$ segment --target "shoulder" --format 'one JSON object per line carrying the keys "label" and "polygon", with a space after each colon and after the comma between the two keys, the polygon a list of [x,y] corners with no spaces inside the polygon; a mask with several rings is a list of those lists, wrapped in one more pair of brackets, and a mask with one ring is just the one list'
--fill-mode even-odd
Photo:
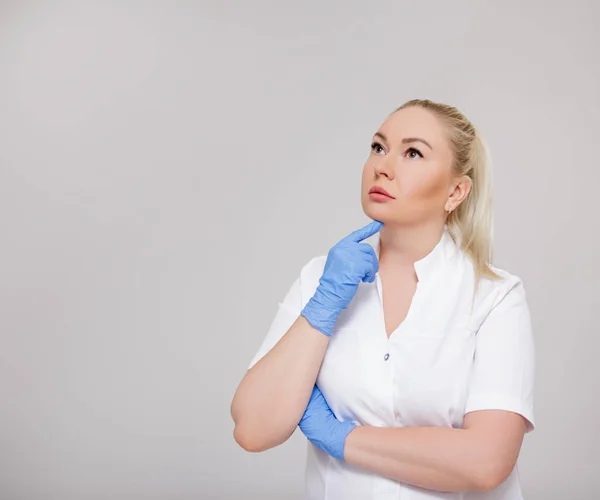
{"label": "shoulder", "polygon": [[507,270],[494,265],[489,265],[490,269],[501,279],[494,279],[486,277],[482,277],[480,280],[479,286],[483,296],[487,296],[494,295],[496,298],[500,298],[516,287],[523,288],[523,281],[520,276],[510,272]]}
{"label": "shoulder", "polygon": [[517,294],[524,295],[524,284],[521,277],[504,269],[494,265],[490,265],[490,269],[500,277],[500,279],[482,278],[480,281],[480,289],[485,292],[483,296],[494,296],[494,302],[496,302],[503,299],[506,295],[510,293],[513,295]]}
{"label": "shoulder", "polygon": [[522,308],[527,308],[527,302],[524,284],[521,277],[495,265],[489,265],[490,269],[499,276],[499,279],[484,277],[480,278],[478,289],[474,297],[473,312],[473,319],[477,327],[481,325],[491,312],[496,309],[502,304],[502,309],[507,309],[512,306],[516,305]]}
{"label": "shoulder", "polygon": [[471,259],[460,247],[455,245],[456,252],[452,254],[452,275],[455,280],[462,283],[461,290],[463,298],[469,297],[472,326],[477,330],[489,314],[502,303],[502,309],[514,303],[527,307],[525,288],[523,280],[520,276],[494,264],[489,265],[489,269],[498,277],[480,276],[476,284],[476,279],[475,265]]}

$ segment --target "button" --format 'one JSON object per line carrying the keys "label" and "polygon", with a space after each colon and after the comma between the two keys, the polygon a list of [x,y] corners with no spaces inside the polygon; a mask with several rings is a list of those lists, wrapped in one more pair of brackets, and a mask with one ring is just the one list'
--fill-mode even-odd
{"label": "button", "polygon": [[388,360],[390,355],[388,354],[390,353],[386,353],[384,357],[385,362],[386,361]]}

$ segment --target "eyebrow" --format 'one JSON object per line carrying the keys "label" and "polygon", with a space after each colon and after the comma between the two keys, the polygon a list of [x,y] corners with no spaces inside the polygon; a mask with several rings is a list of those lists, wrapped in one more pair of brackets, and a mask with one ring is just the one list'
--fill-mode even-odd
{"label": "eyebrow", "polygon": [[[428,146],[431,150],[433,150],[432,146],[426,141],[424,139],[420,138],[412,137],[414,138],[406,138],[402,140],[403,145],[404,144],[416,142],[421,142]],[[387,138],[382,133],[378,132],[377,131],[374,135],[375,136],[379,136],[383,141],[388,142]]]}

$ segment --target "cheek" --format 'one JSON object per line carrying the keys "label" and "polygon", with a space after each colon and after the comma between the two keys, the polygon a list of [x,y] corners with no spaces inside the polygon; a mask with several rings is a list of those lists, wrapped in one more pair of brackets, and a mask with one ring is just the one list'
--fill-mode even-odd
{"label": "cheek", "polygon": [[425,174],[422,172],[415,172],[414,174],[402,176],[402,179],[398,179],[399,190],[405,195],[407,199],[417,202],[417,201],[424,202],[430,201],[434,202],[444,197],[446,189],[446,178],[438,172],[433,172],[429,174]]}

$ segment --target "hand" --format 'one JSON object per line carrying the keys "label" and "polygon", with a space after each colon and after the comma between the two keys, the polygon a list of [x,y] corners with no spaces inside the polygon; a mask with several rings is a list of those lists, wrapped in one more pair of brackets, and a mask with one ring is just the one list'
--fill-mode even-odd
{"label": "hand", "polygon": [[313,444],[333,457],[343,461],[344,459],[344,448],[346,437],[357,425],[351,421],[341,422],[334,415],[321,392],[315,384],[305,412],[299,424],[300,429],[309,440]]}
{"label": "hand", "polygon": [[326,335],[331,336],[336,321],[341,311],[346,308],[354,296],[361,281],[372,283],[379,268],[379,264],[375,251],[371,245],[360,242],[380,231],[384,223],[377,221],[373,221],[364,227],[353,232],[341,240],[330,249],[319,284],[313,296],[302,310],[301,315],[305,317],[312,326]]}

